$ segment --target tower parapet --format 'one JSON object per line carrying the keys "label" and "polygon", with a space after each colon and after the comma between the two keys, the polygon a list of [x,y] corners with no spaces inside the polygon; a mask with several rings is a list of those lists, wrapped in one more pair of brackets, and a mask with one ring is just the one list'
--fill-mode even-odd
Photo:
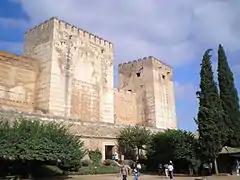
{"label": "tower parapet", "polygon": [[48,29],[49,27],[52,28],[52,22],[54,22],[54,26],[57,28],[72,32],[72,34],[73,34],[80,38],[83,38],[89,41],[90,42],[97,44],[106,48],[112,49],[113,48],[113,44],[111,42],[104,39],[87,31],[77,27],[65,21],[61,20],[56,17],[52,17],[52,18],[48,20],[41,23],[33,28],[25,32],[25,34],[30,33],[38,33],[43,29]]}
{"label": "tower parapet", "polygon": [[121,70],[124,66],[124,70],[127,67],[135,66],[135,65],[140,63],[140,64],[144,66],[145,65],[149,65],[151,62],[153,65],[153,69],[154,67],[163,68],[165,71],[172,72],[172,67],[156,58],[153,56],[149,56],[147,57],[140,58],[136,60],[135,60],[122,63],[118,64],[119,70]]}

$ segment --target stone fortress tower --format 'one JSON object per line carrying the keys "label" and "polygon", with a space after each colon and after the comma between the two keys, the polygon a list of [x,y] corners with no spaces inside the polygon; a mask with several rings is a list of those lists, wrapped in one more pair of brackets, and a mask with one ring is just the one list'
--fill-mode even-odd
{"label": "stone fortress tower", "polygon": [[37,88],[35,109],[59,116],[71,117],[89,121],[99,121],[113,123],[114,121],[114,107],[113,74],[113,45],[109,42],[78,28],[56,18],[53,18],[30,30],[25,33],[24,52],[25,56],[41,60],[40,71]]}
{"label": "stone fortress tower", "polygon": [[175,107],[174,89],[174,85],[172,77],[172,69],[167,65],[161,62],[154,57],[150,56],[135,61],[122,64],[119,64],[119,88],[125,90],[137,93],[136,99],[137,103],[137,112],[139,120],[141,125],[149,127],[154,127],[162,129],[173,129],[177,128],[176,112]]}
{"label": "stone fortress tower", "polygon": [[126,63],[119,64],[118,69],[119,81],[118,88],[114,88],[113,59],[113,44],[97,36],[54,17],[26,32],[24,36],[24,55],[16,55],[11,53],[0,51],[0,111],[6,115],[6,117],[12,118],[14,113],[34,117],[44,121],[53,121],[62,122],[67,125],[75,125],[70,127],[70,131],[76,135],[80,135],[87,149],[94,149],[98,148],[102,151],[103,159],[108,158],[116,145],[116,136],[121,128],[126,125],[138,125],[145,126],[154,131],[160,131],[168,129],[177,129],[177,124],[174,93],[174,83],[172,77],[172,68],[153,57],[148,57]]}
{"label": "stone fortress tower", "polygon": [[27,31],[24,36],[24,56],[30,58],[36,59],[38,68],[34,71],[36,82],[32,89],[32,104],[31,111],[40,112],[61,117],[78,119],[91,122],[100,122],[111,123],[120,125],[124,124],[137,125],[141,125],[154,128],[166,129],[171,128],[177,128],[174,93],[174,88],[172,76],[172,68],[153,57],[149,57],[126,63],[119,64],[119,85],[117,89],[114,88],[113,71],[113,44],[97,36],[76,27],[68,23],[54,17]]}

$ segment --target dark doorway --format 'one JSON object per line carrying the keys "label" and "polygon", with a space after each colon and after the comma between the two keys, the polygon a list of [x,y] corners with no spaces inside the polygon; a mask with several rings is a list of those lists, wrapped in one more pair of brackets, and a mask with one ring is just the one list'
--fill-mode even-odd
{"label": "dark doorway", "polygon": [[105,146],[105,159],[112,159],[113,153],[113,147],[115,146],[111,146],[107,145],[109,146]]}

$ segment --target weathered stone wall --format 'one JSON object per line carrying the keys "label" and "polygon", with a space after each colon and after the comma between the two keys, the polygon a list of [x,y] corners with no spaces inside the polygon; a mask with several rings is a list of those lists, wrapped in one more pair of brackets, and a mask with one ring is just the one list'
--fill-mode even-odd
{"label": "weathered stone wall", "polygon": [[136,93],[137,108],[138,118],[139,122],[142,122],[142,125],[150,127],[156,127],[155,114],[155,99],[154,95],[153,74],[152,61],[148,58],[145,58],[135,61],[122,64],[119,65],[119,89],[127,90],[131,90],[131,91]]}
{"label": "weathered stone wall", "polygon": [[[63,104],[67,107],[64,109],[66,117],[71,117],[71,112],[75,112],[81,110],[85,111],[85,118],[95,119],[98,118],[98,121],[114,123],[114,112],[113,105],[114,107],[113,76],[113,48],[111,43],[76,27],[65,22],[54,18],[54,45],[52,62],[55,64],[52,69],[52,84],[54,84],[51,95],[54,102],[58,104]],[[89,84],[85,86],[86,91],[92,93],[88,98],[89,100],[84,101],[81,96],[76,97],[76,91],[80,92],[78,83],[75,82],[84,82]],[[79,99],[77,101],[81,103],[78,107],[75,106],[73,98],[74,97]],[[62,110],[52,103],[52,108]],[[79,108],[85,106],[85,109],[79,109]],[[87,107],[91,108],[87,112]],[[96,109],[93,109],[97,103]],[[59,96],[63,97],[59,100]],[[63,115],[61,112],[59,115]]]}
{"label": "weathered stone wall", "polygon": [[172,70],[169,66],[161,62],[155,58],[153,58],[153,80],[154,88],[156,115],[156,126],[157,128],[170,129],[176,129],[177,127],[176,112],[175,107],[174,88]]}
{"label": "weathered stone wall", "polygon": [[77,118],[86,121],[99,121],[100,119],[99,114],[100,116],[100,106],[99,108],[100,102],[99,92],[96,85],[89,83],[80,81],[75,79],[73,82],[73,87],[74,87],[72,91],[71,102],[70,116],[73,118]]}
{"label": "weathered stone wall", "polygon": [[138,116],[139,120],[143,120],[145,126],[161,128],[166,129],[171,128],[177,128],[176,112],[175,108],[174,87],[172,76],[172,70],[169,66],[164,64],[155,58],[153,57],[147,57],[139,60],[122,64],[119,65],[119,89],[130,90],[136,93],[137,105]]}
{"label": "weathered stone wall", "polygon": [[118,124],[137,125],[141,124],[141,121],[139,121],[137,112],[137,108],[136,93],[124,90],[116,89],[114,94],[115,98],[114,102],[115,116],[115,123]]}
{"label": "weathered stone wall", "polygon": [[24,48],[23,52],[25,56],[39,60],[40,66],[38,78],[36,84],[36,109],[47,113],[50,113],[49,108],[50,98],[50,90],[51,78],[50,74],[52,65],[52,60],[51,62],[52,57],[53,39],[53,25],[52,21],[45,21],[47,22],[43,23],[32,29],[31,29],[24,34]]}
{"label": "weathered stone wall", "polygon": [[39,70],[39,63],[35,60],[20,56],[5,52],[0,51],[0,108],[15,108],[21,110],[33,111],[34,107],[35,91],[35,83],[37,79],[37,74]]}
{"label": "weathered stone wall", "polygon": [[[98,118],[101,122],[114,122],[114,102],[113,79],[113,44],[94,35],[56,18],[52,18],[29,31],[25,33],[25,41],[24,51],[25,55],[39,59],[41,59],[44,73],[41,77],[41,81],[46,84],[39,83],[39,90],[46,87],[46,90],[41,90],[42,93],[38,93],[40,97],[48,96],[44,98],[39,98],[39,109],[45,109],[50,114],[68,117],[74,116],[94,119]],[[84,82],[89,84],[83,88],[91,88],[86,91],[93,92],[94,100],[86,100],[91,104],[87,107],[90,107],[97,103],[96,110],[89,110],[90,114],[82,115],[76,114],[77,111],[82,110],[81,108],[85,106],[85,102],[82,98],[82,95],[78,95],[79,89],[79,82]],[[75,106],[77,101],[81,105]],[[44,105],[41,101],[47,102]],[[99,115],[95,115],[98,111]],[[73,100],[72,98],[78,98]],[[89,113],[85,111],[84,113]]]}

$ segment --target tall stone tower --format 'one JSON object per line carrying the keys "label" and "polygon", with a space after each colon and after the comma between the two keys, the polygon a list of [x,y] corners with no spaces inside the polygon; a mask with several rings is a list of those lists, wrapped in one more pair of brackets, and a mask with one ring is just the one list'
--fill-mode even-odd
{"label": "tall stone tower", "polygon": [[39,25],[25,33],[24,51],[24,55],[30,57],[37,59],[41,62],[40,73],[37,81],[36,98],[36,109],[52,114],[67,117],[75,117],[83,120],[92,121],[100,121],[112,123],[114,122],[114,102],[113,79],[113,47],[112,43],[56,18],[51,18],[51,19]]}
{"label": "tall stone tower", "polygon": [[139,121],[142,121],[142,125],[164,129],[176,129],[177,125],[175,105],[174,90],[174,85],[172,77],[172,70],[170,67],[153,57],[149,57],[141,59],[132,62],[124,63],[119,65],[119,88],[122,89],[135,92],[137,96],[137,108]]}

